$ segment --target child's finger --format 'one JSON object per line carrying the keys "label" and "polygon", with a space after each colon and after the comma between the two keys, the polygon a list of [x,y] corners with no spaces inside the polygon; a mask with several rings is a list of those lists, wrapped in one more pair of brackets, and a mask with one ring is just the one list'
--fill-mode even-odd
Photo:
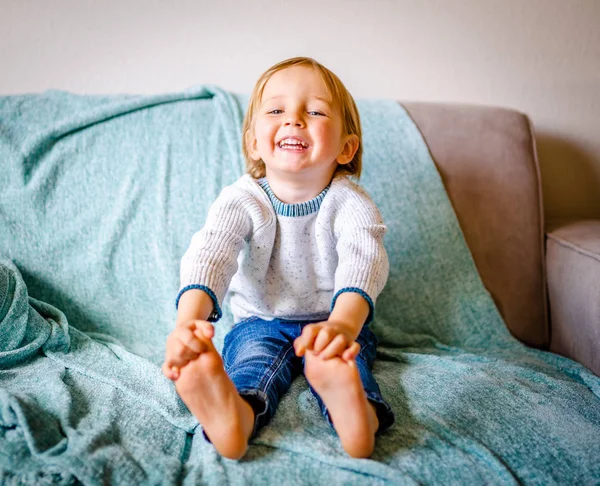
{"label": "child's finger", "polygon": [[320,330],[320,326],[311,324],[304,327],[302,332],[300,336],[294,341],[294,348],[297,356],[304,356],[306,349],[313,349],[314,340]]}
{"label": "child's finger", "polygon": [[202,337],[211,340],[214,336],[215,331],[214,326],[210,322],[206,321],[195,321],[196,329],[195,333],[198,337]]}
{"label": "child's finger", "polygon": [[202,352],[217,352],[213,342],[212,339],[206,337],[203,330],[202,329],[194,331],[197,338],[202,344],[203,348]]}
{"label": "child's finger", "polygon": [[332,340],[337,334],[332,328],[326,326],[322,326],[320,330],[314,341],[313,350],[315,354],[319,354]]}
{"label": "child's finger", "polygon": [[343,352],[342,357],[345,361],[354,361],[358,355],[360,351],[360,344],[355,341]]}
{"label": "child's finger", "polygon": [[341,334],[337,334],[333,339],[319,354],[319,357],[325,360],[331,358],[335,356],[341,356],[344,351],[348,346],[348,341],[345,335]]}
{"label": "child's finger", "polygon": [[197,352],[189,348],[175,337],[168,342],[166,353],[166,361],[172,366],[182,367],[190,361],[197,358],[202,352],[206,351],[206,344],[199,340],[197,340],[200,351]]}
{"label": "child's finger", "polygon": [[165,361],[163,364],[162,369],[163,374],[169,379],[175,381],[179,378],[179,368]]}
{"label": "child's finger", "polygon": [[173,334],[173,338],[177,340],[183,344],[187,348],[197,354],[204,352],[206,347],[202,342],[197,336],[196,331],[189,327],[180,327],[175,330]]}

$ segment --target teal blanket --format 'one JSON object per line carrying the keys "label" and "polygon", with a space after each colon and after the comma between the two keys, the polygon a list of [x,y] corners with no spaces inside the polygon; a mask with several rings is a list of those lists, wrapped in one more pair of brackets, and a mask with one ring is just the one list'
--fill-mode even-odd
{"label": "teal blanket", "polygon": [[[0,98],[0,484],[325,484],[600,484],[600,379],[572,360],[525,347],[510,335],[478,274],[441,181],[420,134],[404,110],[394,102],[383,100],[358,101],[364,128],[364,174],[361,181],[381,209],[389,229],[385,242],[390,258],[390,279],[378,302],[373,326],[381,341],[374,374],[397,416],[396,425],[379,437],[373,458],[366,460],[349,459],[321,415],[303,377],[295,381],[271,424],[262,430],[241,462],[219,458],[160,370],[166,337],[174,324],[179,262],[194,232],[202,226],[208,208],[222,188],[243,174],[240,127],[247,99],[207,85],[181,93],[156,96],[79,96],[58,91]],[[217,326],[219,346],[232,321],[229,312]]]}

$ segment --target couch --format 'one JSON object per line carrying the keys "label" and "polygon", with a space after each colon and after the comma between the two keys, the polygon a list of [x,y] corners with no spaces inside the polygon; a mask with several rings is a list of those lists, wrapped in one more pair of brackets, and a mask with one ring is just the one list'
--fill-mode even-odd
{"label": "couch", "polygon": [[[174,324],[179,262],[192,234],[200,228],[211,200],[244,172],[239,133],[247,98],[208,86],[162,95],[81,96],[58,91],[0,98],[0,404],[0,484],[448,484],[597,484],[600,480],[600,298],[600,222],[577,222],[545,233],[539,171],[532,125],[525,114],[506,108],[434,103],[358,100],[365,137],[365,168],[361,181],[380,207],[389,230],[385,243],[390,257],[390,279],[377,304],[373,327],[380,340],[374,373],[396,413],[396,425],[379,437],[373,458],[358,461],[345,455],[331,429],[323,421],[303,379],[296,380],[272,421],[252,442],[242,461],[223,460],[203,438],[199,426],[160,371],[165,339]],[[217,342],[232,324],[226,317],[217,327]]]}

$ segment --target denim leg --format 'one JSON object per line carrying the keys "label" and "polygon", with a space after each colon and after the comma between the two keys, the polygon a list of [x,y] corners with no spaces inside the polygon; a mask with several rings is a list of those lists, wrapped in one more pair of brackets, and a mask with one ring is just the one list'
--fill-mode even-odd
{"label": "denim leg", "polygon": [[223,349],[223,357],[225,369],[240,395],[249,402],[255,413],[255,424],[252,437],[272,418],[283,395],[287,392],[294,378],[302,372],[302,361],[294,353],[293,342],[299,331],[299,326],[285,323],[278,320],[268,321],[253,317],[236,324],[226,336]]}
{"label": "denim leg", "polygon": [[[375,407],[379,423],[378,433],[382,432],[391,426],[395,420],[394,414],[389,404],[383,398],[379,387],[372,373],[372,370],[376,354],[376,348],[378,341],[375,335],[367,326],[364,326],[356,340],[361,346],[360,351],[356,359],[356,363],[367,398]],[[316,398],[322,413],[330,425],[334,426],[324,403],[317,393],[309,384],[310,390]]]}

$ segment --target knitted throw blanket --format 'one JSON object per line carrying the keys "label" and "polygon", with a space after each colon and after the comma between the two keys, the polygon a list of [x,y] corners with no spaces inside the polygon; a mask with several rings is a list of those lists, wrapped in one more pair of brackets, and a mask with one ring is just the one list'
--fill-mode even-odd
{"label": "knitted throw blanket", "polygon": [[[396,414],[396,424],[378,439],[372,460],[352,460],[344,453],[335,434],[324,421],[303,377],[295,381],[271,423],[257,436],[243,461],[223,460],[203,438],[199,428],[159,369],[166,337],[175,321],[174,301],[179,285],[179,262],[194,232],[202,227],[209,206],[223,188],[243,175],[240,126],[247,99],[207,86],[175,94],[152,96],[79,96],[58,91],[0,98],[0,341],[0,484],[246,484],[363,484],[595,484],[600,482],[600,379],[571,360],[525,347],[510,335],[478,275],[439,176],[416,127],[398,103],[382,100],[358,101],[364,132],[364,173],[361,182],[380,209],[389,231],[384,240],[390,260],[390,279],[377,302],[373,327],[381,341],[374,375]],[[232,319],[226,307],[216,340],[221,341]]]}

